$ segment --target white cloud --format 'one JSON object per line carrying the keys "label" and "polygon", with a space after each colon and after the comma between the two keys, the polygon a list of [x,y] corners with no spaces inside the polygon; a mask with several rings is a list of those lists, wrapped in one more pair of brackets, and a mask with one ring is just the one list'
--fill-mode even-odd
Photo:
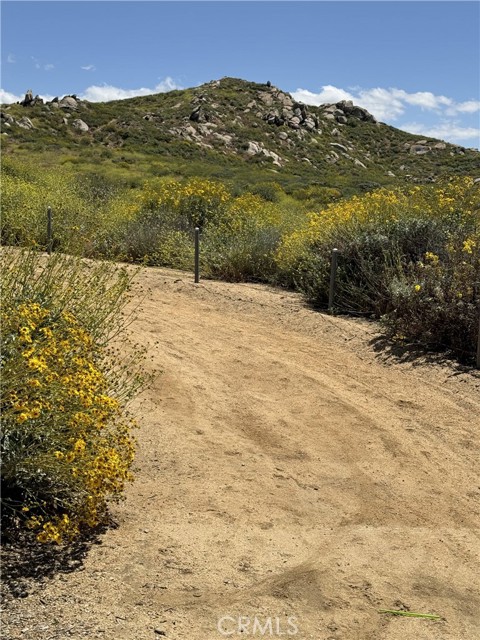
{"label": "white cloud", "polygon": [[16,62],[16,60],[14,54],[8,54],[7,58],[7,62],[11,64],[17,63]]}
{"label": "white cloud", "polygon": [[[12,93],[4,90],[0,88],[0,103],[5,104],[10,104],[20,102],[25,98],[25,93],[19,96]],[[40,94],[39,98],[42,98],[45,102],[49,102],[53,100],[54,96],[47,94]]]}
{"label": "white cloud", "polygon": [[446,115],[456,115],[462,113],[468,113],[472,114],[480,110],[480,101],[474,100],[470,100],[460,103],[454,104],[446,110]]}
{"label": "white cloud", "polygon": [[406,91],[397,89],[390,89],[389,91],[400,100],[410,105],[421,107],[422,109],[433,110],[438,110],[445,106],[453,105],[453,100],[445,96],[437,96],[430,92],[425,92],[407,93]]}
{"label": "white cloud", "polygon": [[344,90],[331,85],[322,86],[322,90],[317,94],[311,92],[305,89],[297,89],[297,91],[291,93],[292,97],[296,100],[304,103],[318,106],[322,104],[331,103],[335,103],[342,100],[353,100],[354,96],[350,93]]}
{"label": "white cloud", "polygon": [[0,89],[0,103],[5,104],[10,104],[21,101],[23,97],[18,96],[10,92]]}
{"label": "white cloud", "polygon": [[45,64],[38,59],[33,56],[31,56],[31,60],[32,60],[36,69],[42,69],[46,71],[49,71],[55,68],[54,64],[48,63]]}
{"label": "white cloud", "polygon": [[465,127],[457,122],[447,122],[431,125],[427,125],[415,122],[406,123],[401,125],[402,130],[412,133],[443,140],[453,143],[460,144],[465,141],[470,141],[480,147],[480,128],[470,127]]}
{"label": "white cloud", "polygon": [[[349,87],[348,90],[330,85],[324,85],[317,94],[301,87],[291,94],[295,100],[317,106],[328,103],[335,103],[342,100],[351,100],[357,105],[366,109],[382,122],[394,123],[402,129],[411,133],[441,139],[456,144],[465,144],[480,147],[480,129],[460,121],[460,118],[470,116],[480,111],[480,101],[471,99],[463,102],[457,102],[451,98],[443,95],[437,95],[428,91],[409,92],[398,88],[373,88]],[[428,114],[428,123],[417,122],[414,115],[420,111]],[[397,124],[399,119],[407,113],[412,120],[405,124]]]}
{"label": "white cloud", "polygon": [[358,97],[353,101],[358,105],[365,108],[376,117],[379,121],[391,120],[395,120],[404,113],[404,106],[400,97],[396,92],[396,90],[379,88],[372,88],[374,89],[360,90]]}
{"label": "white cloud", "polygon": [[396,88],[373,88],[365,89],[357,87],[349,91],[329,85],[322,87],[318,94],[305,89],[297,89],[291,96],[307,104],[318,105],[337,102],[341,100],[351,100],[359,106],[365,108],[381,121],[394,121],[404,114],[408,107],[418,107],[423,110],[430,111],[451,116],[461,113],[474,113],[480,109],[480,101],[473,100],[457,103],[449,97],[425,91],[410,93],[404,90]]}
{"label": "white cloud", "polygon": [[167,77],[153,88],[124,89],[110,85],[93,85],[87,88],[80,98],[93,102],[101,102],[125,99],[140,96],[149,95],[157,93],[162,93],[177,89],[183,88],[176,84],[171,77]]}
{"label": "white cloud", "polygon": [[82,71],[83,70],[88,71],[95,71],[96,69],[96,68],[93,64],[89,64],[91,65],[81,66]]}
{"label": "white cloud", "polygon": [[393,120],[397,118],[404,113],[405,108],[404,103],[406,93],[399,90],[379,88],[366,89],[356,88],[349,91],[330,85],[322,86],[320,93],[314,93],[305,89],[299,89],[291,94],[295,99],[303,102],[307,104],[318,105],[329,103],[334,103],[343,100],[351,100],[357,105],[367,109],[378,119],[382,121],[386,119]]}

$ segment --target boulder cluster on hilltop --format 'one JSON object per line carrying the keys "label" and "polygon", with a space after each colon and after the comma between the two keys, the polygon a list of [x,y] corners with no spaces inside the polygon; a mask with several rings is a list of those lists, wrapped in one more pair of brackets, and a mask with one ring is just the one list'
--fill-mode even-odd
{"label": "boulder cluster on hilltop", "polygon": [[354,175],[375,174],[376,182],[383,176],[410,181],[428,181],[448,170],[464,156],[467,169],[474,165],[476,151],[433,139],[418,139],[412,135],[379,122],[365,109],[348,100],[314,106],[305,104],[269,82],[261,84],[234,78],[221,78],[194,88],[102,103],[90,103],[73,94],[46,100],[28,90],[22,100],[13,105],[3,105],[0,111],[0,122],[3,136],[25,140],[38,135],[44,141],[49,139],[57,145],[61,142],[66,147],[101,145],[112,150],[122,148],[142,153],[161,153],[193,158],[209,156],[212,161],[224,162],[223,156],[228,156],[277,170],[281,168],[295,175],[302,174],[303,168],[312,175],[316,172],[332,175],[350,172]]}

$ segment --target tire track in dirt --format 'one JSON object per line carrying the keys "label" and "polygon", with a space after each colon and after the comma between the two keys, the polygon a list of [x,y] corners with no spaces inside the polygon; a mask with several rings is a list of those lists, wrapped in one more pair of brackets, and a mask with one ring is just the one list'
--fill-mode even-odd
{"label": "tire track in dirt", "polygon": [[[480,585],[478,577],[480,492],[478,472],[479,380],[474,374],[455,374],[448,366],[389,364],[374,356],[369,343],[376,333],[373,324],[327,317],[304,308],[298,296],[261,286],[206,282],[194,287],[182,273],[153,269],[143,272],[139,282],[151,289],[131,330],[135,340],[150,347],[151,365],[165,371],[135,405],[140,421],[137,481],[129,490],[126,502],[115,510],[120,526],[102,536],[102,544],[91,548],[83,570],[51,582],[11,609],[21,618],[11,637],[19,637],[28,607],[37,612],[28,637],[36,640],[35,627],[52,615],[58,620],[53,637],[87,637],[126,640],[154,638],[154,627],[174,639],[211,640],[224,637],[216,627],[221,616],[231,632],[239,615],[276,620],[286,636],[288,617],[295,617],[299,632],[291,637],[336,640],[473,639],[479,629]],[[404,608],[441,614],[441,621],[383,617],[378,608]],[[43,614],[39,600],[47,603]]]}

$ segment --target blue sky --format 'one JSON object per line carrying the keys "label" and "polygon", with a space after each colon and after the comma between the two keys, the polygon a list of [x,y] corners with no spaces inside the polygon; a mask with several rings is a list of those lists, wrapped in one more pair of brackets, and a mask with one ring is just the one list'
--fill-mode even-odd
{"label": "blue sky", "polygon": [[258,82],[269,81],[306,103],[317,104],[348,98],[372,112],[380,121],[411,132],[440,138],[468,147],[480,147],[480,3],[473,1],[384,2],[248,1],[185,2],[71,1],[15,1],[1,1],[2,57],[0,101],[18,101],[28,89],[47,98],[73,93],[93,101],[108,100],[195,86],[227,75]]}

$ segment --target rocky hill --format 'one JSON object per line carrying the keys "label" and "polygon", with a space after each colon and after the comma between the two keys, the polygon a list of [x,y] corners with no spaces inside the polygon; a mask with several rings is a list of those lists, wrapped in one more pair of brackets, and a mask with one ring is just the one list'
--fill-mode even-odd
{"label": "rocky hill", "polygon": [[182,161],[201,162],[213,175],[234,173],[240,165],[251,167],[255,176],[276,173],[280,182],[300,177],[327,185],[356,189],[372,185],[434,181],[442,175],[465,174],[480,176],[480,152],[430,138],[423,139],[377,121],[368,111],[347,101],[313,107],[295,101],[291,95],[268,83],[258,84],[232,78],[222,78],[195,88],[105,103],[90,103],[71,95],[45,103],[29,91],[21,103],[2,107],[1,116],[4,151],[33,153],[53,151],[86,156],[103,151],[101,157],[105,160],[135,163],[140,156],[171,161],[172,170]]}

